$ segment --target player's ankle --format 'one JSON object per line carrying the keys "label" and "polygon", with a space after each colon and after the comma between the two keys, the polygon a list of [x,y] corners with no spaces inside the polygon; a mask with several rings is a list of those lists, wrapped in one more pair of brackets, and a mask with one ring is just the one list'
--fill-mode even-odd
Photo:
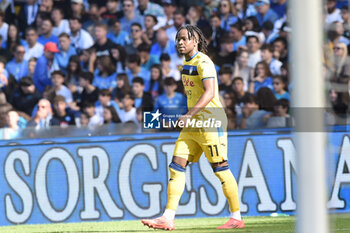
{"label": "player's ankle", "polygon": [[168,209],[167,208],[164,212],[163,216],[169,220],[173,221],[174,220],[176,211],[174,210]]}
{"label": "player's ankle", "polygon": [[242,220],[241,215],[239,209],[238,211],[232,212],[230,214],[230,218],[231,218],[241,221]]}

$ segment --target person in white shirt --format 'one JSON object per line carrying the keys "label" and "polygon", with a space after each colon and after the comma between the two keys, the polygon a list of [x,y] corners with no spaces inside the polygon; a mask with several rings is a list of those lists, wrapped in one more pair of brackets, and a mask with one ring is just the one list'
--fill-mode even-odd
{"label": "person in white shirt", "polygon": [[43,55],[44,50],[44,46],[41,43],[37,42],[38,36],[36,29],[33,27],[28,27],[26,30],[25,35],[27,44],[24,46],[25,50],[24,60],[28,60],[34,57],[37,58],[38,58]]}
{"label": "person in white shirt", "polygon": [[327,12],[325,22],[328,24],[330,24],[337,21],[343,23],[343,20],[341,16],[341,12],[340,9],[336,8],[336,0],[327,0],[326,2],[326,6]]}
{"label": "person in white shirt", "polygon": [[270,71],[273,75],[281,75],[281,68],[283,63],[280,61],[273,58],[273,53],[274,51],[272,46],[268,44],[264,44],[261,48],[261,56],[262,60],[266,62],[268,64]]}
{"label": "person in white shirt", "polygon": [[247,47],[249,54],[248,62],[248,66],[255,68],[255,66],[260,60],[261,62],[261,53],[259,39],[257,36],[248,36],[247,39]]}
{"label": "person in white shirt", "polygon": [[136,124],[138,123],[136,115],[136,109],[134,106],[134,95],[131,93],[127,93],[124,97],[122,101],[123,107],[124,108],[119,111],[119,115],[120,119],[122,122],[123,123],[131,121],[136,123]]}
{"label": "person in white shirt", "polygon": [[51,17],[54,22],[54,26],[52,32],[53,35],[58,36],[62,33],[64,32],[66,33],[70,33],[69,23],[67,19],[64,19],[64,13],[62,9],[60,8],[54,8],[52,12],[51,13]]}
{"label": "person in white shirt", "polygon": [[89,33],[86,30],[82,29],[82,22],[80,18],[75,17],[71,17],[69,20],[70,33],[69,33],[72,45],[73,45],[78,53],[82,50],[90,48],[94,43],[93,39]]}
{"label": "person in white shirt", "polygon": [[2,41],[3,43],[7,41],[7,37],[8,29],[9,25],[5,22],[4,21],[5,17],[5,13],[1,11],[0,12],[0,35],[1,35],[3,39]]}
{"label": "person in white shirt", "polygon": [[174,23],[175,24],[171,27],[167,29],[166,28],[166,33],[169,39],[170,40],[175,43],[175,39],[178,29],[184,25],[186,21],[186,19],[183,12],[180,10],[176,10],[174,13],[174,19],[173,17]]}

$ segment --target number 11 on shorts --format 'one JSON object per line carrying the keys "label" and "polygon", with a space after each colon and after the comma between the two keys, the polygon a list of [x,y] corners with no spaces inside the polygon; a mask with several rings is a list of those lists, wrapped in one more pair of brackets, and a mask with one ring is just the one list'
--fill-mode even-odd
{"label": "number 11 on shorts", "polygon": [[208,146],[210,150],[212,158],[214,156],[213,151],[213,147],[214,147],[216,152],[216,156],[219,156],[218,149],[217,145],[208,145]]}

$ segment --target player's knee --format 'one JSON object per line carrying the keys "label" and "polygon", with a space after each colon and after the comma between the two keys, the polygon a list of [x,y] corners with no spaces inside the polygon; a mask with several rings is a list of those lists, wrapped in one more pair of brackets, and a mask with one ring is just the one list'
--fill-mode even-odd
{"label": "player's knee", "polygon": [[182,166],[175,162],[171,162],[169,165],[169,169],[171,173],[171,169],[172,169],[179,172],[185,172],[185,167]]}

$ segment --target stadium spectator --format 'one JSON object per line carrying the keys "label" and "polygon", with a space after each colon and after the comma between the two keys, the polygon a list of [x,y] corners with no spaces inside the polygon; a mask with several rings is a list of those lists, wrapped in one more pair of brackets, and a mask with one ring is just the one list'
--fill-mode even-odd
{"label": "stadium spectator", "polygon": [[117,112],[113,106],[106,106],[104,107],[103,108],[103,116],[104,124],[112,124],[121,123],[121,121]]}
{"label": "stadium spectator", "polygon": [[162,3],[165,15],[164,17],[158,17],[159,22],[160,21],[158,25],[160,27],[164,27],[162,28],[166,29],[170,27],[173,26],[174,22],[174,13],[176,10],[176,4],[174,0],[162,0]]}
{"label": "stadium spectator", "polygon": [[135,7],[134,0],[122,0],[122,6],[124,14],[124,15],[121,19],[120,17],[120,22],[122,26],[122,30],[128,32],[130,32],[131,24],[134,23],[138,23],[141,25],[143,25],[144,21],[143,16],[140,15],[136,13]]}
{"label": "stadium spectator", "polygon": [[129,83],[131,84],[134,77],[141,77],[144,81],[145,86],[145,90],[148,91],[150,86],[150,74],[149,70],[147,70],[141,67],[141,60],[139,55],[137,54],[132,54],[127,57],[127,65],[128,69],[126,73],[129,79]]}
{"label": "stadium spectator", "polygon": [[87,30],[90,34],[93,34],[93,27],[96,23],[100,23],[104,21],[101,16],[100,14],[98,5],[96,3],[92,3],[89,6],[88,18],[89,17],[86,21],[84,21],[82,25],[83,29]]}
{"label": "stadium spectator", "polygon": [[7,36],[7,40],[1,45],[5,48],[11,53],[14,53],[17,45],[25,45],[25,40],[21,39],[19,33],[18,27],[14,24],[9,24]]}
{"label": "stadium spectator", "polygon": [[350,16],[348,6],[343,6],[341,9],[341,15],[343,22],[344,32],[344,36],[348,38],[350,38]]}
{"label": "stadium spectator", "polygon": [[153,109],[153,100],[151,95],[147,92],[145,92],[145,87],[143,79],[140,77],[135,77],[132,81],[132,92],[134,96],[134,105],[136,108],[140,108],[140,106],[143,110],[144,111],[152,111]]}
{"label": "stadium spectator", "polygon": [[244,20],[245,34],[246,37],[251,36],[257,36],[259,40],[260,44],[263,44],[265,40],[265,37],[263,32],[261,32],[261,28],[257,19],[255,16],[251,16],[249,17],[248,17]]}
{"label": "stadium spectator", "polygon": [[232,92],[232,77],[233,73],[232,68],[231,66],[223,66],[220,68],[219,75],[219,84],[220,82],[219,89],[219,93],[222,97],[225,93]]}
{"label": "stadium spectator", "polygon": [[274,76],[273,79],[273,92],[277,100],[281,99],[285,99],[289,101],[290,99],[290,95],[287,90],[287,81],[285,77],[281,76]]}
{"label": "stadium spectator", "polygon": [[194,25],[200,28],[204,28],[209,26],[209,24],[205,19],[204,21],[203,8],[199,5],[193,5],[189,7],[189,8],[186,15],[186,18],[190,25]]}
{"label": "stadium spectator", "polygon": [[159,29],[157,32],[157,41],[151,48],[151,52],[150,52],[152,55],[159,56],[163,53],[167,53],[170,56],[174,54],[177,54],[174,42],[168,38],[166,31],[163,29]]}
{"label": "stadium spectator", "polygon": [[153,16],[159,17],[163,17],[164,15],[164,11],[163,7],[162,7],[156,3],[152,2],[148,0],[137,0],[138,2],[138,6],[136,10],[136,12],[140,15],[144,16],[148,14],[155,15]]}
{"label": "stadium spectator", "polygon": [[7,40],[8,34],[8,29],[9,25],[5,22],[5,16],[4,12],[0,10],[0,34],[2,37],[2,41],[4,44]]}
{"label": "stadium spectator", "polygon": [[270,113],[264,110],[259,110],[259,106],[258,106],[256,98],[252,95],[248,95],[245,99],[244,104],[244,106],[242,110],[242,115],[243,116],[238,119],[239,127],[241,129],[254,129],[261,128],[265,127],[265,123],[263,121],[264,116]]}
{"label": "stadium spectator", "polygon": [[89,124],[90,119],[88,115],[84,112],[83,111],[80,115],[79,122],[80,120],[80,127],[87,127]]}
{"label": "stadium spectator", "polygon": [[264,22],[265,22],[269,21],[273,23],[279,18],[277,14],[270,8],[270,0],[258,0],[256,3],[257,12],[258,12],[256,16],[260,26],[262,26]]}
{"label": "stadium spectator", "polygon": [[9,99],[9,103],[17,110],[21,111],[29,115],[29,117],[32,113],[34,108],[38,102],[41,98],[41,94],[40,93],[35,87],[32,78],[28,77],[24,77],[20,80],[19,85],[19,87],[13,90],[13,92]]}
{"label": "stadium spectator", "polygon": [[65,86],[66,84],[68,88],[69,87],[72,92],[75,92],[74,87],[75,86],[78,84],[78,77],[81,71],[82,71],[80,63],[80,59],[79,56],[75,55],[74,55],[70,57],[67,68],[67,73],[65,81]]}
{"label": "stadium spectator", "polygon": [[225,31],[220,27],[221,23],[220,17],[219,16],[214,14],[210,18],[210,23],[213,33],[212,31],[212,36],[213,46],[218,52],[220,49],[220,40],[222,37]]}
{"label": "stadium spectator", "polygon": [[162,68],[162,73],[164,77],[172,77],[176,80],[174,81],[180,81],[181,78],[180,73],[178,69],[174,68],[171,67],[171,60],[169,55],[165,53],[163,53],[160,57],[161,66]]}
{"label": "stadium spectator", "polygon": [[123,108],[119,111],[119,116],[122,123],[125,123],[130,121],[136,123],[138,122],[136,116],[136,109],[134,106],[134,100],[135,98],[132,93],[126,93],[122,101]]}
{"label": "stadium spectator", "polygon": [[78,106],[80,106],[82,108],[84,103],[90,102],[91,103],[95,103],[98,99],[98,88],[96,88],[93,84],[92,86],[93,78],[94,78],[92,73],[88,72],[81,72],[79,75],[79,87],[82,88],[82,91],[78,99],[79,99]]}
{"label": "stadium spectator", "polygon": [[276,0],[271,2],[271,9],[277,14],[279,18],[282,18],[287,12],[286,13],[287,7],[287,0]]}
{"label": "stadium spectator", "polygon": [[123,12],[122,11],[118,11],[119,7],[119,1],[117,0],[107,0],[106,5],[107,11],[102,14],[102,18],[106,21],[113,19],[118,19],[122,17],[123,16]]}
{"label": "stadium spectator", "polygon": [[262,61],[263,62],[258,62],[255,68],[254,74],[255,76],[251,81],[249,87],[249,92],[255,94],[256,94],[260,88],[265,87],[269,87],[267,88],[273,89],[272,80],[271,74],[267,64],[266,63]]}
{"label": "stadium spectator", "polygon": [[326,8],[327,12],[326,16],[325,21],[327,24],[330,24],[334,22],[343,22],[340,11],[337,7],[336,9],[336,4],[337,4],[336,0],[326,0]]}
{"label": "stadium spectator", "polygon": [[9,51],[3,48],[2,45],[2,39],[3,39],[1,35],[0,36],[0,53],[3,58],[7,61],[11,60],[13,58],[13,54]]}
{"label": "stadium spectator", "polygon": [[115,70],[116,70],[115,66],[112,61],[112,59],[108,56],[103,56],[97,57],[97,68],[95,71],[93,83],[94,86],[100,89],[109,89],[111,92],[116,86],[116,78],[115,80],[116,75]]}
{"label": "stadium spectator", "polygon": [[46,99],[40,99],[38,103],[38,108],[36,113],[34,117],[28,122],[27,126],[30,127],[34,127],[37,129],[50,128],[50,127],[52,124],[52,112],[51,103]]}
{"label": "stadium spectator", "polygon": [[82,29],[82,22],[80,18],[76,17],[71,17],[69,20],[70,34],[71,42],[79,54],[81,50],[90,48],[93,44],[93,40],[91,36],[86,30]]}
{"label": "stadium spectator", "polygon": [[101,118],[95,113],[95,103],[87,102],[83,104],[83,112],[88,116],[89,120],[88,126],[93,127],[99,126],[103,124],[103,122]]}
{"label": "stadium spectator", "polygon": [[203,9],[203,13],[206,19],[208,19],[213,15],[215,14],[218,7],[219,2],[218,1],[210,0],[205,0],[201,2],[202,4]]}
{"label": "stadium spectator", "polygon": [[42,12],[48,12],[48,13],[52,12],[54,4],[53,0],[42,0],[39,9]]}
{"label": "stadium spectator", "polygon": [[334,22],[329,25],[328,36],[329,40],[334,43],[343,43],[347,45],[348,46],[350,42],[349,38],[347,38],[343,36],[344,32],[343,24],[339,22]]}
{"label": "stadium spectator", "polygon": [[90,49],[85,49],[80,52],[80,57],[79,55],[81,70],[84,71],[91,71],[92,69],[90,67],[90,59],[91,55],[93,52],[93,48],[88,48]]}
{"label": "stadium spectator", "polygon": [[232,82],[232,86],[235,96],[235,111],[237,115],[241,115],[242,114],[242,110],[244,105],[244,101],[248,94],[245,89],[244,86],[244,81],[242,77],[237,76],[237,77],[234,78]]}
{"label": "stadium spectator", "polygon": [[24,59],[28,61],[30,59],[34,57],[34,58],[38,58],[43,55],[44,47],[42,44],[37,41],[38,39],[38,35],[36,29],[33,27],[29,27],[25,29],[26,42],[27,42],[24,46],[26,53],[25,51]]}
{"label": "stadium spectator", "polygon": [[98,100],[95,104],[95,113],[100,119],[103,123],[103,108],[108,106],[112,106],[118,113],[120,110],[119,105],[113,100],[112,99],[112,92],[107,89],[100,89],[98,95]]}
{"label": "stadium spectator", "polygon": [[155,64],[160,64],[159,57],[150,54],[150,45],[146,44],[148,43],[143,43],[139,45],[137,49],[139,53],[141,61],[141,67],[147,70],[151,70],[149,69]]}
{"label": "stadium spectator", "polygon": [[151,78],[150,87],[149,91],[151,95],[154,100],[161,94],[163,94],[163,78],[162,69],[160,65],[159,64],[155,64],[151,66]]}
{"label": "stadium spectator", "polygon": [[131,37],[131,38],[130,42],[126,44],[125,48],[126,52],[128,55],[131,54],[138,53],[138,51],[137,49],[139,45],[143,43],[143,35],[142,26],[138,23],[133,23],[132,22],[130,31]]}
{"label": "stadium spectator", "polygon": [[68,112],[67,109],[67,105],[65,97],[61,95],[56,95],[56,96],[53,101],[54,113],[51,121],[51,125],[56,126],[60,126],[61,128],[65,128],[69,126],[70,125],[76,125],[75,118],[73,114]]}
{"label": "stadium spectator", "polygon": [[99,56],[108,56],[110,55],[109,48],[113,46],[114,44],[112,41],[107,38],[107,33],[108,29],[106,24],[102,23],[98,23],[94,25],[94,37],[96,42],[95,43],[93,46],[93,47],[95,50],[97,58]]}
{"label": "stadium spectator", "polygon": [[272,46],[268,44],[264,44],[261,48],[261,55],[262,61],[266,62],[268,64],[270,71],[272,75],[280,75],[281,73],[282,62],[273,58],[273,55],[274,51]]}
{"label": "stadium spectator", "polygon": [[52,34],[58,37],[61,33],[68,33],[70,32],[69,25],[69,21],[66,19],[64,19],[64,13],[62,9],[60,8],[55,7],[51,13],[51,17],[54,23],[54,26],[52,30]]}
{"label": "stadium spectator", "polygon": [[237,12],[233,4],[230,0],[221,0],[218,7],[218,14],[220,15],[221,23],[220,27],[224,30],[224,31],[229,32],[230,28],[230,25],[235,23],[238,21]]}
{"label": "stadium spectator", "polygon": [[154,15],[148,14],[144,16],[144,22],[145,28],[143,33],[142,36],[143,41],[150,45],[153,45],[155,42],[156,44],[156,39],[157,31],[155,30],[155,26],[158,22],[158,19]]}
{"label": "stadium spectator", "polygon": [[226,112],[228,122],[227,129],[235,129],[236,127],[236,108],[235,110],[236,105],[235,96],[233,92],[227,92],[223,94],[223,101],[225,109],[225,114]]}
{"label": "stadium spectator", "polygon": [[243,26],[241,22],[237,22],[237,23],[230,25],[230,28],[229,35],[233,40],[233,51],[237,51],[240,47],[245,47],[246,45],[246,38],[243,31]]}
{"label": "stadium spectator", "polygon": [[113,89],[112,94],[113,99],[115,100],[120,107],[122,107],[122,99],[124,98],[125,94],[131,92],[131,89],[128,77],[125,73],[119,73],[117,76],[117,84],[116,88]]}
{"label": "stadium spectator", "polygon": [[13,110],[11,110],[6,113],[6,124],[4,128],[0,131],[2,137],[0,138],[4,140],[9,140],[17,138],[20,134],[20,129],[19,125],[20,117],[17,111]]}
{"label": "stadium spectator", "polygon": [[240,77],[242,78],[244,83],[243,88],[246,92],[248,89],[248,85],[250,81],[254,76],[254,69],[248,65],[249,54],[247,50],[242,49],[240,50],[239,50],[237,54],[237,58],[234,64],[233,69],[233,76],[236,77]]}
{"label": "stadium spectator", "polygon": [[289,101],[285,99],[281,99],[277,101],[276,101],[274,105],[274,110],[272,114],[269,114],[264,117],[264,120],[267,122],[266,125],[267,128],[274,128],[291,127],[293,124],[291,116],[288,114],[289,108]]}
{"label": "stadium spectator", "polygon": [[[84,4],[83,0],[71,0],[71,6],[69,10],[71,10],[71,16],[73,16],[79,18],[84,22],[88,20],[88,16],[85,11]],[[104,2],[106,1],[101,1]]]}
{"label": "stadium spectator", "polygon": [[25,50],[24,46],[21,45],[17,45],[15,49],[14,58],[10,61],[7,63],[6,68],[9,74],[13,75],[17,82],[19,82],[21,78],[27,75],[28,75],[28,62],[25,60],[24,59]]}
{"label": "stadium spectator", "polygon": [[177,83],[172,77],[168,77],[164,79],[164,83],[163,87],[165,93],[159,96],[156,101],[155,104],[154,109],[155,111],[159,109],[159,111],[164,115],[168,115],[167,119],[176,120],[178,115],[186,114],[187,110],[187,100],[183,94],[176,92],[177,87]]}
{"label": "stadium spectator", "polygon": [[349,82],[350,78],[350,59],[348,56],[348,50],[347,46],[343,43],[336,43],[333,48],[334,52],[334,56],[333,63],[330,70],[331,72],[331,76],[330,81],[336,83],[341,83],[346,84]]}
{"label": "stadium spectator", "polygon": [[124,73],[126,69],[126,56],[127,58],[126,52],[123,46],[118,44],[114,44],[110,49],[110,50],[112,56],[112,60],[115,65],[117,74],[122,73]]}
{"label": "stadium spectator", "polygon": [[59,52],[54,55],[57,62],[61,71],[65,73],[67,73],[67,69],[69,60],[71,56],[76,55],[76,51],[74,47],[71,44],[70,38],[68,34],[64,32],[59,35],[59,48],[60,52]]}
{"label": "stadium spectator", "polygon": [[120,21],[118,20],[120,19],[112,19],[109,21],[109,25],[111,28],[108,33],[107,36],[113,43],[122,45],[123,46],[127,43],[129,42],[129,31],[126,31],[122,30]]}
{"label": "stadium spectator", "polygon": [[28,76],[32,78],[34,74],[36,65],[37,63],[37,58],[33,57],[29,59],[28,62]]}
{"label": "stadium spectator", "polygon": [[39,5],[37,1],[38,0],[27,0],[25,4],[21,6],[18,16],[18,23],[20,31],[23,35],[25,32],[26,28],[35,26],[35,22],[37,15],[39,11]]}
{"label": "stadium spectator", "polygon": [[34,73],[33,78],[35,86],[40,92],[43,92],[44,88],[48,85],[52,85],[51,84],[50,74],[54,71],[59,69],[57,62],[54,58],[54,54],[58,52],[60,52],[59,51],[56,44],[52,42],[49,42],[45,44],[44,49],[44,54],[38,59],[36,67]]}
{"label": "stadium spectator", "polygon": [[[186,19],[182,10],[176,10],[173,14],[173,22],[174,22],[172,26],[166,29],[166,33],[168,38],[171,42],[175,43],[175,39],[177,31],[184,25],[185,25]],[[159,34],[159,29],[158,32]],[[158,39],[158,34],[157,37]]]}
{"label": "stadium spectator", "polygon": [[224,65],[232,65],[232,63],[234,63],[236,55],[235,51],[234,53],[233,50],[233,39],[226,34],[224,34],[220,40],[220,50],[219,52],[214,54],[213,60],[216,65],[220,67],[221,67]]}
{"label": "stadium spectator", "polygon": [[256,96],[257,104],[259,105],[259,109],[271,112],[273,112],[273,108],[274,104],[277,100],[271,89],[267,87],[261,87],[256,94]]}
{"label": "stadium spectator", "polygon": [[0,57],[0,88],[3,89],[8,85],[9,74],[7,70],[5,68],[6,63],[6,59],[4,57]]}
{"label": "stadium spectator", "polygon": [[281,37],[279,37],[275,39],[273,43],[274,57],[274,58],[280,60],[284,65],[284,63],[288,63],[288,43],[286,39]]}
{"label": "stadium spectator", "polygon": [[73,97],[72,94],[68,88],[64,85],[65,77],[65,76],[62,71],[58,70],[56,71],[55,71],[51,74],[51,78],[52,84],[55,90],[56,94],[56,96],[59,95],[63,96],[65,99],[67,104],[71,105],[73,101]]}
{"label": "stadium spectator", "polygon": [[[264,35],[265,40],[264,41],[265,44],[270,44],[278,35],[274,33],[274,24],[273,24],[269,21],[265,21],[267,22],[264,22],[261,28],[261,31]],[[286,31],[290,31],[290,27],[287,26],[287,24],[283,24],[279,33],[280,36],[285,37],[289,37],[289,32]]]}
{"label": "stadium spectator", "polygon": [[44,45],[48,42],[53,42],[56,44],[58,44],[58,37],[56,36],[52,33],[54,24],[51,18],[45,18],[42,20],[41,29],[41,33],[37,41],[43,45]]}
{"label": "stadium spectator", "polygon": [[262,58],[261,57],[261,53],[259,39],[257,36],[248,36],[247,39],[247,47],[249,55],[248,62],[248,66],[254,68],[258,62],[260,62]]}

